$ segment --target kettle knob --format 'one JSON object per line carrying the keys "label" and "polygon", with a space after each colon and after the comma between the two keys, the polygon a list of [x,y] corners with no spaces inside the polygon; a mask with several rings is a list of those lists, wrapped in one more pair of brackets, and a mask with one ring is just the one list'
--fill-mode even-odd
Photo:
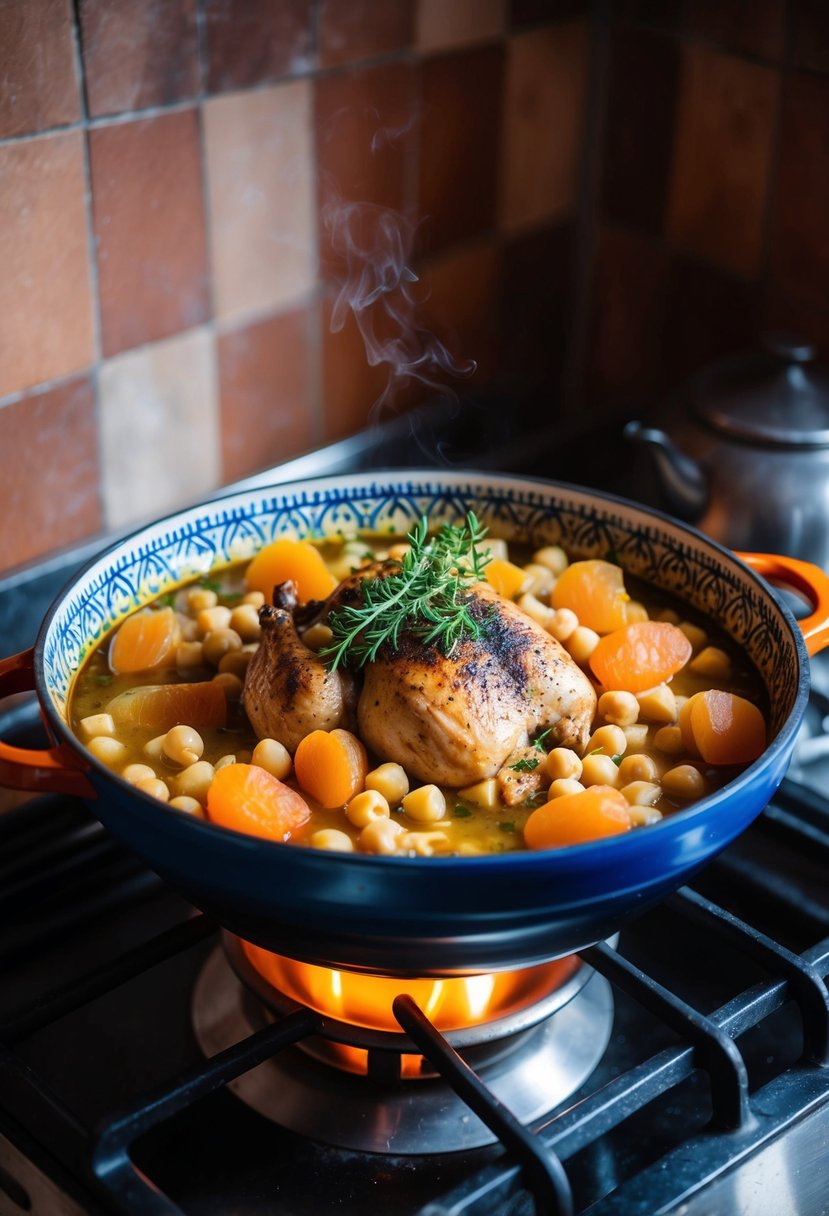
{"label": "kettle knob", "polygon": [[817,351],[814,345],[800,338],[788,333],[766,333],[762,340],[765,351],[789,364],[804,364],[814,362],[817,356]]}

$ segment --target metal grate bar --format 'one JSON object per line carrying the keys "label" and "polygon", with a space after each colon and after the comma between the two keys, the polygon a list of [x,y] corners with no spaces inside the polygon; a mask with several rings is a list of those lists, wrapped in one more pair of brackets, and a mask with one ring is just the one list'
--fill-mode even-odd
{"label": "metal grate bar", "polygon": [[782,873],[774,874],[766,871],[758,875],[756,863],[735,853],[721,855],[712,862],[708,872],[727,875],[730,893],[753,905],[767,908],[771,902],[778,920],[782,914],[788,922],[798,926],[804,935],[824,934],[829,928],[829,909],[806,895],[799,884]]}
{"label": "metal grate bar", "polygon": [[727,911],[687,887],[680,890],[670,901],[684,914],[707,926],[715,921],[723,937],[736,944],[746,953],[771,972],[781,974],[786,978],[791,994],[801,1011],[804,1035],[804,1055],[813,1062],[821,1064],[829,1063],[829,993],[816,969],[795,954]]}
{"label": "metal grate bar", "polygon": [[409,995],[403,994],[394,999],[392,1008],[399,1024],[433,1066],[458,1095],[499,1139],[506,1149],[518,1158],[526,1187],[534,1198],[536,1211],[544,1216],[572,1216],[573,1206],[570,1185],[560,1160],[537,1135],[519,1121],[492,1093],[478,1076],[436,1029]]}
{"label": "metal grate bar", "polygon": [[203,914],[199,914],[157,935],[121,957],[57,991],[23,1011],[7,1023],[0,1026],[0,1041],[12,1043],[20,1040],[76,1009],[92,1001],[178,953],[183,952],[216,932],[216,925]]}
{"label": "metal grate bar", "polygon": [[303,1008],[289,1014],[279,1022],[268,1026],[185,1073],[175,1085],[144,1101],[110,1121],[100,1133],[92,1157],[93,1172],[118,1211],[128,1216],[180,1216],[180,1209],[165,1196],[136,1168],[128,1153],[133,1142],[159,1124],[270,1058],[286,1046],[319,1031],[321,1020],[313,1011]]}
{"label": "metal grate bar", "polygon": [[698,1061],[710,1077],[714,1120],[724,1128],[740,1128],[751,1119],[748,1097],[748,1076],[744,1061],[735,1043],[716,1022],[700,1013],[605,944],[600,943],[580,953],[582,958],[617,986],[693,1044]]}

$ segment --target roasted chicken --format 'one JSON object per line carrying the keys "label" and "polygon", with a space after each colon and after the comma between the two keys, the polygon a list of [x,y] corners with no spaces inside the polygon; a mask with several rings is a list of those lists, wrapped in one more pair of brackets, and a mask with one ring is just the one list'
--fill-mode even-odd
{"label": "roasted chicken", "polygon": [[[397,761],[417,780],[458,788],[498,774],[508,759],[537,733],[549,729],[552,742],[581,749],[587,740],[596,704],[594,687],[561,645],[516,605],[498,595],[488,584],[477,583],[467,592],[470,611],[481,627],[478,638],[465,638],[447,657],[437,645],[427,645],[404,631],[396,648],[384,644],[376,659],[355,673],[363,682],[357,693],[356,717],[359,733],[367,747],[381,759]],[[284,588],[277,588],[277,607],[262,609],[262,642],[247,672],[243,703],[257,735],[277,738],[292,752],[302,736],[317,727],[328,730],[344,723],[348,710],[350,673],[332,672],[323,660],[302,644]],[[346,579],[313,613],[302,610],[305,623],[325,621],[333,608],[360,600],[360,584],[365,577],[381,578],[398,568],[395,562],[367,567]]]}

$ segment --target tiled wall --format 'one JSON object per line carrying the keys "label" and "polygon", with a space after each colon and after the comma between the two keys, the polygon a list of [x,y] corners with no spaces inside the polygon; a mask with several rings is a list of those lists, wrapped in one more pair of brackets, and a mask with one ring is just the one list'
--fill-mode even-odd
{"label": "tiled wall", "polygon": [[815,0],[618,0],[602,30],[605,51],[603,128],[589,275],[588,351],[581,382],[591,403],[617,402],[641,413],[707,361],[756,344],[764,330],[787,330],[806,337],[829,362],[829,2]]}
{"label": "tiled wall", "polygon": [[[340,241],[327,225],[331,204],[360,202],[397,210],[418,221],[413,256],[421,278],[416,303],[454,357],[479,360],[475,382],[544,387],[549,411],[562,357],[589,53],[588,5],[551,0],[73,0],[0,0],[0,572],[25,565],[76,541],[162,513],[231,480],[363,426],[388,377],[385,366],[370,366],[352,314],[339,328],[338,287],[346,263]],[[385,229],[377,212],[356,219],[352,235],[371,242]],[[377,341],[397,350],[383,314],[372,321]],[[682,232],[693,217],[676,216]]]}

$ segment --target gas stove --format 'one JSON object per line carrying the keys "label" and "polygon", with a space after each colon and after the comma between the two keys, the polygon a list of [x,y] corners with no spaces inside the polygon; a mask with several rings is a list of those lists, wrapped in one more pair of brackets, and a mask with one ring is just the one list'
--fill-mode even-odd
{"label": "gas stove", "polygon": [[[829,883],[829,801],[823,794],[826,702],[819,690],[789,777],[756,823],[687,887],[625,928],[616,942],[596,944],[576,958],[514,976],[493,1006],[493,977],[479,977],[460,994],[477,1016],[459,1021],[445,1006],[448,995],[402,981],[370,999],[384,1019],[371,1027],[321,1001],[312,977],[280,964],[274,969],[183,901],[108,835],[81,801],[56,795],[28,800],[0,814],[0,958],[0,1214],[236,1216],[356,1216],[370,1210],[407,1216],[522,1216],[527,1213],[816,1215],[829,1212]],[[479,451],[454,449],[443,421],[432,449],[412,444],[408,419],[376,438],[362,437],[261,476],[267,481],[356,468],[443,460],[458,450],[458,462],[590,481],[572,449],[563,469],[560,436],[534,437],[530,451],[508,450],[477,426]],[[0,616],[22,634],[5,648],[31,644],[40,598],[51,597],[86,555],[75,553],[0,586]],[[22,745],[40,745],[38,711],[25,700],[0,717],[0,735]],[[468,416],[455,432],[469,440]]]}

